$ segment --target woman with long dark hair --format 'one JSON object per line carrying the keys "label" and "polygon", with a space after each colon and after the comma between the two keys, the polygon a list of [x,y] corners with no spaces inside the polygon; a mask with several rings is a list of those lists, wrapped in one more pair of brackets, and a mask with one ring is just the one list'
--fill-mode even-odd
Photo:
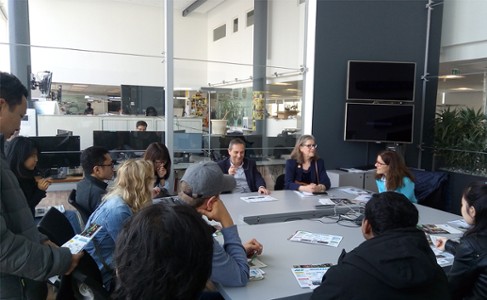
{"label": "woman with long dark hair", "polygon": [[375,165],[376,169],[376,173],[375,178],[379,193],[387,191],[394,191],[403,194],[413,203],[417,203],[414,191],[415,188],[414,177],[411,172],[407,167],[402,156],[395,151],[385,150],[378,154]]}
{"label": "woman with long dark hair", "polygon": [[437,237],[436,242],[436,246],[441,250],[445,250],[455,255],[453,264],[448,274],[449,285],[452,299],[487,299],[487,182],[474,182],[465,188],[462,198],[461,214],[464,219],[471,227],[464,234],[459,243],[453,241],[443,237]]}
{"label": "woman with long dark hair", "polygon": [[154,198],[164,197],[172,195],[167,189],[166,181],[169,177],[171,172],[171,159],[167,147],[163,144],[158,142],[154,142],[149,145],[145,151],[143,159],[148,160],[153,162],[154,168],[155,183],[154,186]]}
{"label": "woman with long dark hair", "polygon": [[33,215],[35,212],[35,208],[42,199],[46,197],[46,191],[51,182],[50,179],[43,178],[36,180],[35,176],[38,159],[38,147],[33,140],[23,136],[18,136],[9,142],[6,148],[6,155],[9,166],[15,175],[24,194]]}

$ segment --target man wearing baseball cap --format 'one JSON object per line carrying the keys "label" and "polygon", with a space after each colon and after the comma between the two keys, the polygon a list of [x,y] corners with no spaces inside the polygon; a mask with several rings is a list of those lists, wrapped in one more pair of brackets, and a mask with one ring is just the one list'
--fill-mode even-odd
{"label": "man wearing baseball cap", "polygon": [[222,192],[232,191],[236,187],[235,179],[230,175],[224,175],[217,163],[211,162],[200,162],[189,167],[185,172],[181,180],[179,198],[197,210],[200,214],[205,215],[208,219],[220,222],[222,227],[221,231],[224,241],[224,246],[220,245],[214,238],[214,244],[211,280],[226,286],[245,286],[249,278],[249,267],[247,263],[247,256],[251,256],[255,254],[261,254],[263,247],[259,242],[253,239],[242,245],[236,226],[225,206],[219,197]]}

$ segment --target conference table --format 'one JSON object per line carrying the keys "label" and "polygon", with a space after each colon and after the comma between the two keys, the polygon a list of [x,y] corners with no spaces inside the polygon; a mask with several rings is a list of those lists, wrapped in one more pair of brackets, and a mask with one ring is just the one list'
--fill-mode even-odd
{"label": "conference table", "polygon": [[288,190],[273,191],[270,196],[277,199],[276,201],[260,202],[247,202],[241,199],[241,197],[258,196],[257,193],[239,194],[235,193],[229,194],[222,194],[220,197],[230,213],[236,224],[256,224],[282,222],[305,219],[319,218],[337,213],[342,214],[354,209],[358,210],[365,202],[349,205],[341,205],[318,208],[315,206],[320,205],[319,199],[323,198],[338,199],[353,199],[360,195],[368,194],[368,192],[352,187],[343,187],[329,189],[326,194],[301,197],[297,192]]}
{"label": "conference table", "polygon": [[[264,245],[264,253],[257,258],[268,266],[261,269],[265,272],[263,280],[249,282],[246,287],[227,287],[216,285],[219,291],[225,299],[309,299],[313,290],[300,287],[291,269],[294,265],[321,264],[326,263],[336,264],[339,256],[343,249],[348,252],[364,241],[361,231],[360,226],[348,221],[337,221],[337,217],[331,215],[327,212],[328,217],[313,217],[312,210],[322,210],[314,207],[319,203],[319,198],[326,197],[347,197],[353,200],[357,195],[349,194],[338,188],[329,191],[327,195],[321,195],[303,198],[291,191],[275,191],[270,195],[278,199],[277,201],[254,203],[247,203],[239,198],[243,197],[257,195],[256,193],[242,194],[231,194],[221,195],[222,200],[238,225],[239,234],[243,242],[255,238]],[[336,235],[344,237],[337,247],[289,241],[289,239],[298,229],[314,233]],[[438,210],[417,204],[419,212],[419,224],[442,224],[447,222],[461,219],[460,216]],[[265,222],[250,225],[246,223],[242,219],[258,220],[257,216]],[[324,214],[315,211],[316,215]]]}

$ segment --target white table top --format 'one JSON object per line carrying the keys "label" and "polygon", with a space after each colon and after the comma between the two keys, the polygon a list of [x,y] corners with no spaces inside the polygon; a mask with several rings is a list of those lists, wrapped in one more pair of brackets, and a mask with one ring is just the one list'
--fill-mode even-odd
{"label": "white table top", "polygon": [[[222,194],[220,197],[230,213],[236,224],[242,224],[246,223],[251,224],[281,222],[304,219],[317,218],[335,213],[335,207],[331,207],[326,209],[316,209],[315,206],[320,204],[319,199],[324,197],[335,198],[351,198],[352,196],[344,192],[339,188],[333,188],[328,191],[328,195],[319,195],[301,198],[296,192],[288,190],[276,191],[272,191],[270,195],[279,200],[267,202],[248,203],[239,198],[246,196],[257,195],[257,193],[238,194],[240,193]],[[351,209],[346,206],[338,208],[338,212],[343,213]],[[357,209],[357,206],[352,207]]]}
{"label": "white table top", "polygon": [[[347,227],[339,225],[328,218],[322,218],[320,223],[318,219],[250,225],[244,223],[238,226],[239,233],[243,242],[255,238],[264,245],[264,253],[258,258],[268,266],[262,269],[266,272],[264,280],[249,282],[246,287],[235,288],[218,286],[220,293],[227,299],[309,299],[312,290],[300,288],[291,270],[292,265],[331,263],[335,264],[342,250],[350,251],[364,241],[360,227]],[[298,215],[300,211],[313,209],[317,199],[307,198],[302,199],[291,191],[277,191],[270,194],[281,200],[272,202],[254,203],[248,203],[240,199],[241,194],[222,195],[222,199],[232,215],[234,219],[238,216],[254,214],[271,214],[274,209],[289,212],[296,208]],[[287,239],[298,230],[304,230],[312,232],[344,236],[337,248],[328,246],[292,242]],[[416,205],[419,211],[419,224],[444,223],[462,218],[460,216],[420,205]],[[334,196],[340,193],[331,191],[329,196]],[[348,221],[345,225],[352,225]]]}

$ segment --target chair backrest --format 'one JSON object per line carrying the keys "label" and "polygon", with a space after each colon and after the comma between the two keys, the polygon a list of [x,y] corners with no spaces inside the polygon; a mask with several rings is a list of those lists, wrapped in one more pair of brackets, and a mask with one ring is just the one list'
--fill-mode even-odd
{"label": "chair backrest", "polygon": [[284,189],[285,181],[285,174],[281,174],[276,178],[275,187],[274,185],[274,190],[282,190]]}
{"label": "chair backrest", "polygon": [[100,300],[111,299],[110,294],[103,286],[103,282],[101,273],[94,259],[87,253],[85,253],[75,270],[69,275],[64,275],[61,280],[61,284],[56,297],[57,300],[72,299],[91,299]]}
{"label": "chair backrest", "polygon": [[76,202],[76,189],[72,189],[68,198],[68,203],[72,205],[78,212],[80,215],[84,225],[86,223],[90,215],[85,209]]}
{"label": "chair backrest", "polygon": [[67,218],[60,211],[53,207],[51,207],[45,215],[40,221],[38,225],[39,231],[44,234],[54,243],[59,246],[70,240],[75,234],[74,230],[71,224]]}

